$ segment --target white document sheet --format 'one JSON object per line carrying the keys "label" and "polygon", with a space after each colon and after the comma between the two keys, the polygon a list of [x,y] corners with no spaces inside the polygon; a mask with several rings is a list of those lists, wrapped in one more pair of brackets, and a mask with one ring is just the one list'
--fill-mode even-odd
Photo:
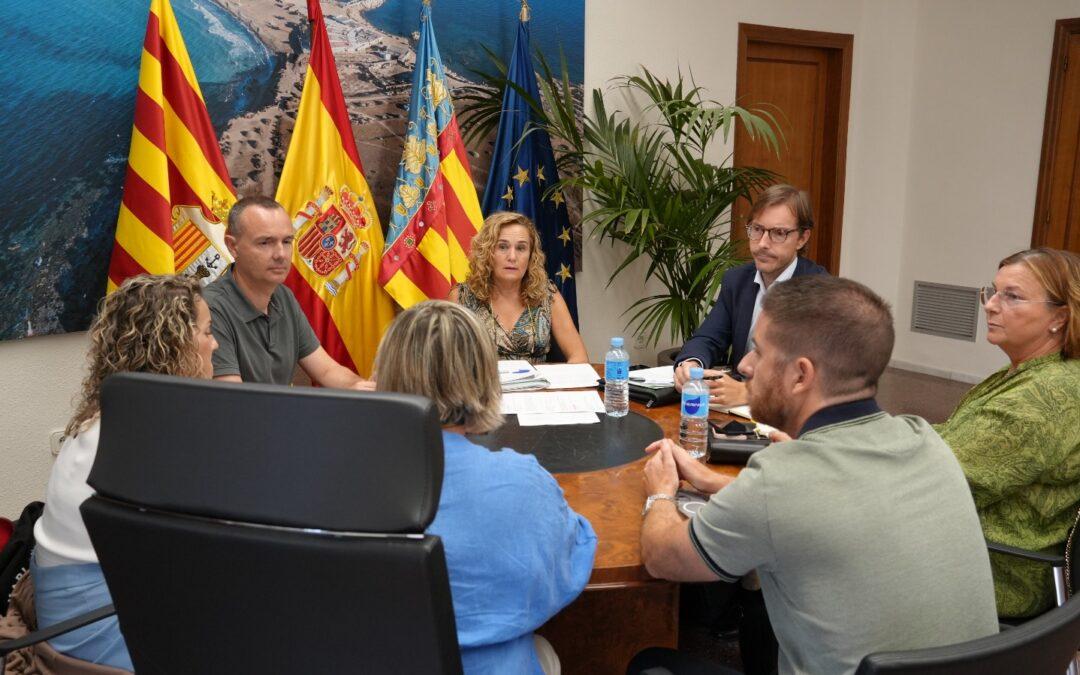
{"label": "white document sheet", "polygon": [[540,376],[548,381],[548,389],[567,389],[596,387],[599,377],[593,367],[588,364],[541,364],[534,367]]}
{"label": "white document sheet", "polygon": [[585,391],[535,392],[525,392],[503,393],[501,407],[502,414],[601,412],[605,411],[604,404],[597,391]]}
{"label": "white document sheet", "polygon": [[674,370],[673,366],[661,366],[657,367],[630,371],[629,376],[631,382],[638,385],[653,388],[664,388],[673,386],[674,382]]}
{"label": "white document sheet", "polygon": [[518,422],[520,426],[544,426],[590,424],[599,423],[599,418],[595,412],[570,412],[568,413],[518,413]]}

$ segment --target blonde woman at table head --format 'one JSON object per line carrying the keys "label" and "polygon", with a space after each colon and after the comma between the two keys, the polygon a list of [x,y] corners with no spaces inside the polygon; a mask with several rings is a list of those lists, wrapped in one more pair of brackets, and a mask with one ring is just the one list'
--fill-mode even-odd
{"label": "blonde woman at table head", "polygon": [[501,425],[501,395],[494,347],[473,315],[462,307],[446,301],[426,301],[405,310],[389,325],[375,358],[375,378],[378,390],[422,395],[434,401],[443,427],[444,472],[438,512],[427,532],[441,537],[445,551],[464,671],[510,673],[555,672],[558,661],[549,644],[532,633],[577,596],[589,580],[597,540],[588,521],[569,508],[556,481],[533,457],[505,449],[493,452],[465,438],[464,433],[484,434]]}
{"label": "blonde woman at table head", "polygon": [[467,308],[475,314],[497,348],[499,359],[525,359],[535,363],[546,361],[553,337],[568,363],[585,363],[588,357],[583,341],[574,325],[565,301],[549,279],[545,269],[545,258],[538,233],[532,221],[522,214],[510,212],[496,212],[485,219],[482,228],[473,238],[469,255],[470,273],[466,282],[451,289],[449,299]]}
{"label": "blonde woman at table head", "polygon": [[[112,601],[79,510],[80,504],[93,493],[86,481],[96,455],[100,424],[100,394],[103,381],[112,374],[123,372],[144,372],[209,379],[212,375],[211,353],[218,347],[211,329],[211,315],[197,281],[187,277],[167,275],[131,277],[103,299],[89,331],[89,370],[46,489],[45,510],[35,525],[36,545],[30,567],[35,589],[34,600],[39,628],[45,628]],[[70,657],[132,670],[132,663],[114,616],[49,642],[55,649]]]}
{"label": "blonde woman at table head", "polygon": [[[1080,506],[1080,255],[1044,247],[1018,252],[1001,260],[992,284],[982,289],[981,298],[986,317],[987,341],[1001,349],[1010,362],[967,393],[949,419],[935,427],[956,455],[968,479],[987,541],[1033,550],[1059,547],[1066,539]],[[991,553],[998,612],[1001,616],[1020,617],[1039,613],[1053,604],[1053,582],[1046,566]]]}

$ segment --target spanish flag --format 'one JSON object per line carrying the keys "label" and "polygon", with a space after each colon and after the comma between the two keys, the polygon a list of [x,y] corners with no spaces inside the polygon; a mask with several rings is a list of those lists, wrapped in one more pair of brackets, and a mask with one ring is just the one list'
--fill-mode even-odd
{"label": "spanish flag", "polygon": [[483,220],[467,157],[450,99],[444,71],[431,22],[431,8],[428,0],[424,0],[421,12],[421,25],[403,156],[399,167],[392,200],[391,221],[379,281],[401,306],[406,308],[429,298],[445,299],[455,283],[463,282],[468,273],[467,255],[473,235],[479,230]]}
{"label": "spanish flag", "polygon": [[183,273],[195,276],[208,284],[232,262],[224,242],[224,221],[236,197],[197,80],[169,0],[152,0],[142,53],[129,157],[106,291],[113,292],[126,278],[144,273],[159,274]]}
{"label": "spanish flag", "polygon": [[292,268],[286,282],[299,302],[326,351],[341,364],[368,377],[379,340],[394,315],[393,302],[377,282],[380,255],[384,245],[382,230],[356,147],[322,13],[318,0],[307,0],[311,30],[311,52],[296,123],[278,187],[276,198],[292,217],[296,235]]}

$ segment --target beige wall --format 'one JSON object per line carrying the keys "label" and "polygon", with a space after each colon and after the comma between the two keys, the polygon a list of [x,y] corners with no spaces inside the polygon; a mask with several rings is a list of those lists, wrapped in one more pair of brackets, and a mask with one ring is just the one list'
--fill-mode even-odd
{"label": "beige wall", "polygon": [[0,421],[0,516],[15,518],[26,503],[43,498],[45,487],[52,464],[49,436],[52,431],[65,427],[72,413],[72,403],[85,372],[86,333],[39,337],[0,343],[0,389],[3,399]]}
{"label": "beige wall", "polygon": [[[868,284],[894,304],[899,332],[894,358],[905,364],[970,380],[981,378],[1003,362],[1000,352],[984,343],[982,331],[976,344],[910,333],[911,284],[915,279],[974,286],[990,279],[997,259],[1029,243],[1054,19],[1080,15],[1078,0],[1042,0],[1030,4],[1001,0],[726,0],[588,0],[586,4],[586,86],[602,87],[611,76],[633,72],[639,63],[670,77],[681,66],[717,99],[728,103],[734,98],[737,24],[743,22],[855,34],[841,273]],[[4,392],[0,437],[0,515],[16,515],[18,507],[42,495],[50,464],[48,432],[64,426],[83,373],[84,334],[0,343],[0,391]],[[607,277],[622,255],[607,245],[587,240],[579,286],[582,330],[591,358],[600,360],[611,335],[624,335],[622,311],[645,292],[642,267],[632,269],[607,289]],[[657,349],[637,349],[626,334],[635,361],[649,362]]]}

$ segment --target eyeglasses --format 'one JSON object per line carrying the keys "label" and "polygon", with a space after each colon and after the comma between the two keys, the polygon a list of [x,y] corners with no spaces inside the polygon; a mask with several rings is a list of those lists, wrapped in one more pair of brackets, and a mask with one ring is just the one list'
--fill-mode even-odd
{"label": "eyeglasses", "polygon": [[1062,305],[1063,303],[1047,300],[1030,300],[1024,299],[1010,291],[997,291],[992,285],[980,287],[980,297],[981,303],[985,306],[993,297],[997,296],[1001,304],[1006,307],[1011,308],[1019,304],[1036,303],[1041,304]]}
{"label": "eyeglasses", "polygon": [[786,229],[782,228],[766,228],[755,222],[747,223],[745,228],[747,236],[750,240],[757,241],[761,239],[767,232],[772,243],[780,244],[785,242],[789,235],[799,230],[799,228]]}

